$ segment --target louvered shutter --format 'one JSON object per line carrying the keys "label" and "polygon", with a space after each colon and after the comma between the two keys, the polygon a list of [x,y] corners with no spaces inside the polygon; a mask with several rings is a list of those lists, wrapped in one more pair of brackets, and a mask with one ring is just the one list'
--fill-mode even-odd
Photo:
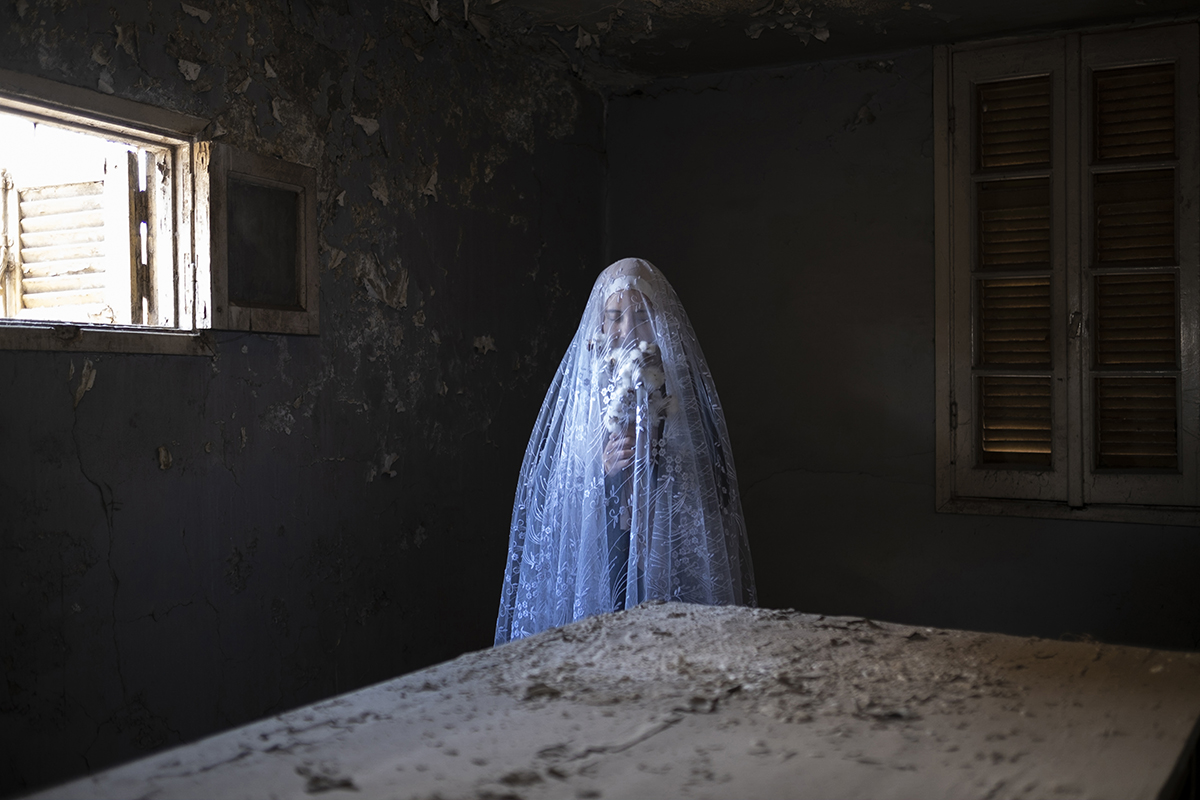
{"label": "louvered shutter", "polygon": [[966,45],[935,54],[935,95],[948,96],[945,138],[935,139],[935,155],[947,171],[935,170],[939,389],[938,428],[938,502],[941,509],[1196,524],[1200,507],[1200,199],[1199,25],[1191,23],[1008,45]]}
{"label": "louvered shutter", "polygon": [[1097,160],[1108,161],[1124,159],[1169,158],[1175,154],[1176,133],[1175,116],[1175,63],[1162,63],[1126,68],[1110,68],[1095,71],[1093,93],[1095,108],[1093,131],[1095,138],[1095,155]]}
{"label": "louvered shutter", "polygon": [[131,219],[136,187],[136,152],[107,165],[104,180],[13,188],[6,192],[6,217],[11,263],[5,290],[6,317],[52,321],[130,324],[130,309],[141,305],[135,300],[140,287],[130,279],[135,276],[141,251],[136,219]]}
{"label": "louvered shutter", "polygon": [[962,496],[1066,500],[1064,321],[1065,238],[1060,211],[1065,190],[1063,147],[1064,97],[1064,58],[1061,43],[967,51],[954,54],[952,91],[955,123],[953,134],[954,261],[960,265],[954,293],[955,349],[965,357],[953,378],[955,487]]}
{"label": "louvered shutter", "polygon": [[115,319],[110,309],[106,311],[106,282],[104,186],[102,181],[18,189],[20,230],[20,261],[22,269],[22,308],[18,316],[25,318],[111,322]]}
{"label": "louvered shutter", "polygon": [[1181,143],[1195,140],[1198,123],[1196,25],[1165,30],[1083,36],[1084,136],[1090,143],[1082,184],[1085,191],[1082,272],[1083,297],[1088,322],[1082,368],[1084,426],[1083,437],[1084,502],[1189,505],[1198,503],[1197,436],[1200,424],[1196,326],[1200,310],[1200,220],[1196,148]]}
{"label": "louvered shutter", "polygon": [[975,106],[978,120],[977,154],[979,168],[983,170],[1049,167],[1051,163],[1051,106],[1050,79],[1044,75],[1032,78],[986,82],[978,85]]}

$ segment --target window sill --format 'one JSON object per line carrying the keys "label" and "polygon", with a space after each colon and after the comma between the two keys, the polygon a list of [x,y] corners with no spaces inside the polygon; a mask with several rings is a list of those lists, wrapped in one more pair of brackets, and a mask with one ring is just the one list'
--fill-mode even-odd
{"label": "window sill", "polygon": [[1066,503],[999,499],[971,498],[952,498],[942,503],[936,510],[940,513],[959,513],[1057,519],[1135,523],[1191,527],[1200,526],[1200,509],[1184,507],[1126,505],[1094,505],[1070,508]]}
{"label": "window sill", "polygon": [[151,329],[139,326],[120,326],[65,323],[0,321],[0,350],[14,350],[207,356],[215,356],[215,348],[210,334],[206,331],[199,332]]}

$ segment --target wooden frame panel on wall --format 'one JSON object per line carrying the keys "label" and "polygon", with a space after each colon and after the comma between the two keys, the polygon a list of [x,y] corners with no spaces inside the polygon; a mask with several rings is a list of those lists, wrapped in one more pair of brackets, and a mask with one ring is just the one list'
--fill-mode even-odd
{"label": "wooden frame panel on wall", "polygon": [[[316,178],[314,170],[302,165],[240,151],[214,142],[209,151],[208,195],[211,208],[210,223],[211,248],[209,265],[213,299],[213,328],[287,334],[319,335],[319,283],[316,226]],[[289,195],[294,198],[295,227],[291,263],[294,292],[284,301],[257,301],[238,296],[236,287],[248,279],[237,270],[252,272],[259,265],[244,257],[246,249],[263,248],[262,241],[239,241],[238,219],[232,217],[231,188],[234,184],[260,189],[272,199],[286,203]],[[231,258],[231,246],[243,256]],[[263,252],[264,261],[274,254]],[[231,297],[231,285],[236,288]]]}

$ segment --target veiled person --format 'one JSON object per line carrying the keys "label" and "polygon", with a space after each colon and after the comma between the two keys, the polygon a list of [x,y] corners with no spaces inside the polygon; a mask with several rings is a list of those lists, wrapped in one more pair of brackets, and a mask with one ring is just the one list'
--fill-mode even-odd
{"label": "veiled person", "polygon": [[628,608],[652,598],[706,604],[755,604],[753,572],[727,429],[713,381],[689,321],[674,290],[659,270],[642,259],[623,259],[604,270],[595,283],[579,327],[550,386],[527,447],[517,487],[495,639],[497,645],[590,615]]}

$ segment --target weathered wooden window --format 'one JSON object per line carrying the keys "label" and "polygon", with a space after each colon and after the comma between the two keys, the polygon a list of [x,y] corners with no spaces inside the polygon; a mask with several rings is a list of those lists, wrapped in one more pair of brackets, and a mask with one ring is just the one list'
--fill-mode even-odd
{"label": "weathered wooden window", "polygon": [[1076,34],[1018,44],[960,46],[938,52],[936,85],[939,137],[937,189],[938,285],[938,497],[941,510],[1155,521],[1194,525],[1200,522],[1200,172],[1197,160],[1197,25],[1188,24],[1105,34]]}
{"label": "weathered wooden window", "polygon": [[[0,317],[24,320],[173,327],[176,321],[172,240],[157,241],[158,226],[150,223],[171,210],[169,149],[119,141],[89,133],[65,129],[21,116],[0,113],[0,132],[6,145],[0,150],[0,187],[3,192],[4,304]],[[170,292],[160,290],[159,283],[168,283]]]}
{"label": "weathered wooden window", "polygon": [[317,333],[316,206],[314,173],[310,168],[221,148],[201,139],[208,121],[0,69],[0,348],[212,353],[207,329],[228,328],[284,333]]}

